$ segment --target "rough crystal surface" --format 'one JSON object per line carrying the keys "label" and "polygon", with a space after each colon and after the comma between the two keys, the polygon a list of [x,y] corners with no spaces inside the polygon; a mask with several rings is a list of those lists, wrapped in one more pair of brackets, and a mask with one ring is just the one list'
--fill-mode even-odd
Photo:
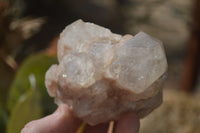
{"label": "rough crystal surface", "polygon": [[58,55],[59,65],[52,65],[46,74],[46,79],[45,83],[50,96],[55,97],[55,101],[57,104],[64,103],[70,106],[70,107],[76,115],[91,125],[95,125],[101,123],[119,119],[124,114],[130,112],[134,112],[139,115],[140,118],[144,117],[157,107],[162,103],[162,85],[165,78],[165,74],[167,67],[167,63],[164,50],[161,42],[142,32],[139,32],[136,36],[128,35],[122,36],[111,32],[110,30],[91,23],[86,23],[81,20],[77,20],[77,21],[67,26],[61,34],[58,44]]}

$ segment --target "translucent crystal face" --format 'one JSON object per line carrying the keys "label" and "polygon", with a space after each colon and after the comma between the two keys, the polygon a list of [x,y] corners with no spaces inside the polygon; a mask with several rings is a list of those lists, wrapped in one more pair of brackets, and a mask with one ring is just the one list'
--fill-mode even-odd
{"label": "translucent crystal face", "polygon": [[123,36],[111,33],[110,30],[91,23],[84,23],[81,19],[64,28],[66,29],[61,33],[58,45],[58,55],[59,65],[54,65],[46,72],[46,86],[50,95],[54,97],[57,104],[63,103],[68,104],[77,116],[81,118],[86,122],[92,125],[113,120],[117,120],[122,115],[128,112],[135,112],[141,117],[143,117],[150,113],[153,109],[160,105],[162,101],[162,93],[161,89],[163,81],[164,74],[167,68],[167,63],[163,47],[161,42],[142,32],[141,32],[134,36],[128,35]]}
{"label": "translucent crystal face", "polygon": [[135,93],[140,93],[144,91],[147,88],[165,72],[166,70],[167,63],[165,59],[165,56],[161,42],[158,41],[153,39],[148,35],[142,32],[140,32],[133,38],[129,40],[116,51],[116,56],[113,62],[110,67],[110,71],[114,78],[115,77],[116,77],[118,85],[119,85],[124,88],[131,90]]}
{"label": "translucent crystal face", "polygon": [[81,53],[75,53],[73,54],[68,54],[64,56],[61,63],[62,63],[64,67],[64,71],[62,76],[67,79],[70,84],[73,85],[78,85],[82,87],[86,87],[91,85],[93,83],[94,67],[92,61],[88,56],[87,54]]}
{"label": "translucent crystal face", "polygon": [[92,44],[88,53],[93,60],[93,62],[96,68],[103,69],[107,67],[110,63],[113,57],[114,52],[112,42],[110,41],[103,41],[99,42],[96,42]]}

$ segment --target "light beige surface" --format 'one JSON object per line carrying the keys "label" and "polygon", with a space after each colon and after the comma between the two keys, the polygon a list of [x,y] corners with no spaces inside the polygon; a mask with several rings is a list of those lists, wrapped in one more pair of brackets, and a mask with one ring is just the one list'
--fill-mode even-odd
{"label": "light beige surface", "polygon": [[200,104],[199,99],[200,101],[200,96],[198,93],[197,95],[191,94],[186,94],[180,91],[176,91],[171,89],[164,89],[163,103],[159,108],[155,110],[155,112],[151,114],[147,117],[141,120],[141,125],[140,132],[143,133],[199,133],[200,131],[200,125],[199,127],[200,121]]}

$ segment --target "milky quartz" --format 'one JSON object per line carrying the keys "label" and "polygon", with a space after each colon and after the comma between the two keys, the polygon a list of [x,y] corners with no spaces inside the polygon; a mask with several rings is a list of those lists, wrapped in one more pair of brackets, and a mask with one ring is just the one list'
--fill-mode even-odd
{"label": "milky quartz", "polygon": [[165,74],[167,67],[167,63],[162,43],[158,40],[150,36],[143,32],[140,32],[134,36],[130,35],[122,36],[111,32],[110,30],[92,23],[86,23],[81,20],[78,20],[67,26],[61,34],[58,43],[58,58],[59,64],[53,65],[50,67],[46,74],[46,78],[45,83],[50,96],[55,97],[55,101],[58,105],[64,103],[68,105],[77,117],[83,119],[87,124],[94,125],[101,123],[108,122],[112,120],[118,120],[123,115],[130,112],[134,112],[141,118],[146,116],[162,103],[162,85],[165,78]]}

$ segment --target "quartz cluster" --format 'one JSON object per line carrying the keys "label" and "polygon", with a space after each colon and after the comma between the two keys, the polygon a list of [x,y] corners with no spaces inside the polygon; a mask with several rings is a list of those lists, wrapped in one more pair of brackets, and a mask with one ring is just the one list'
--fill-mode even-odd
{"label": "quartz cluster", "polygon": [[110,30],[92,23],[86,23],[81,20],[78,20],[67,26],[61,34],[58,43],[58,49],[57,53],[59,64],[57,65],[52,65],[46,73],[45,83],[50,96],[55,97],[55,102],[58,104],[64,103],[68,105],[78,118],[83,119],[87,124],[94,125],[112,120],[117,120],[126,113],[134,112],[141,118],[147,115],[162,103],[162,85],[165,78],[165,73],[167,69],[167,62],[163,46],[161,42],[143,32],[140,32],[134,36],[130,35],[126,35],[122,36],[111,32]]}

